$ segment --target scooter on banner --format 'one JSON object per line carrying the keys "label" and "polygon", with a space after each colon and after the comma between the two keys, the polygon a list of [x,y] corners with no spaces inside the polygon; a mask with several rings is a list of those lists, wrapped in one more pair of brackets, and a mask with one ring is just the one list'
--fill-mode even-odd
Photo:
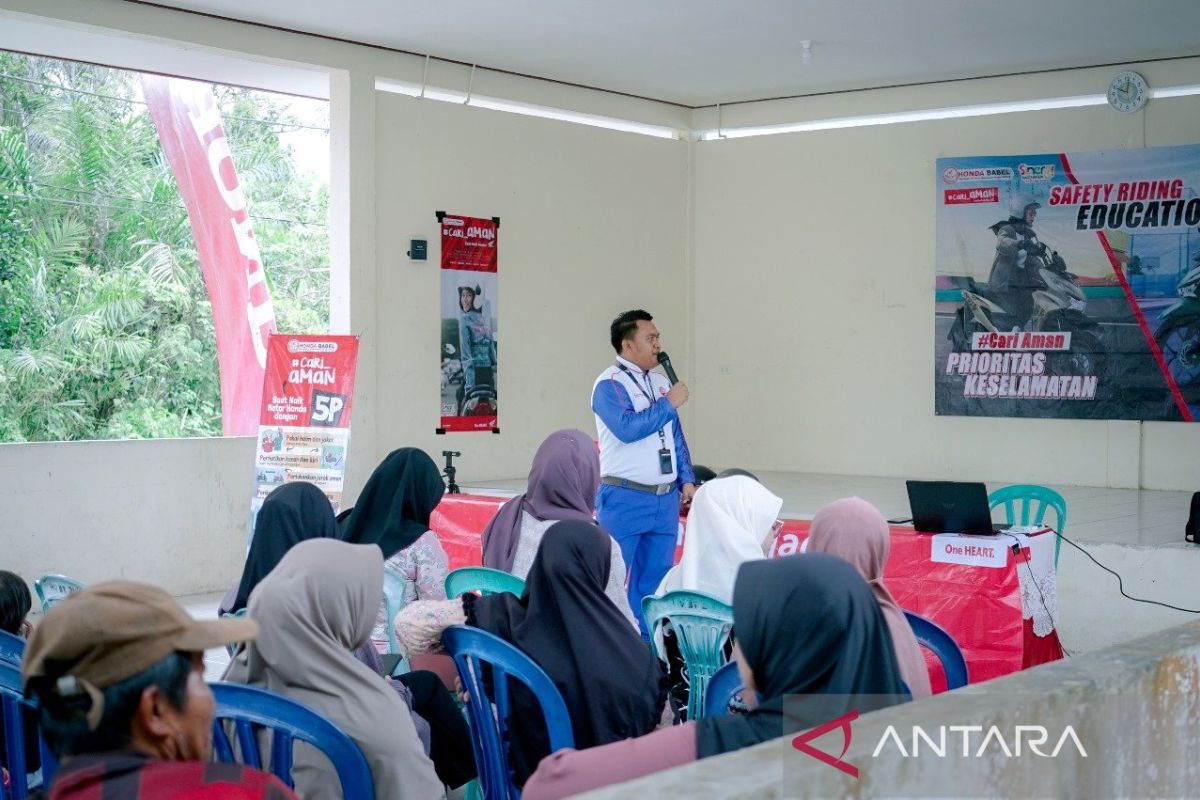
{"label": "scooter on banner", "polygon": [[494,367],[474,367],[475,383],[465,392],[463,386],[458,387],[457,394],[459,403],[459,416],[492,416],[497,415],[497,395],[493,384],[494,380]]}
{"label": "scooter on banner", "polygon": [[1200,299],[1197,295],[1200,288],[1200,253],[1193,260],[1193,265],[1177,286],[1179,300],[1164,311],[1160,318],[1155,337],[1167,365],[1185,401],[1189,404],[1200,404]]}
{"label": "scooter on banner", "polygon": [[[1071,332],[1071,348],[1069,352],[1056,353],[1047,366],[1056,375],[1096,375],[1102,385],[1108,354],[1099,336],[1099,324],[1085,313],[1087,301],[1081,288],[1059,254],[1048,250],[1042,254],[1047,266],[1038,270],[1043,287],[1033,290],[1033,309],[1028,325],[1029,330],[1037,332]],[[963,304],[956,313],[955,321],[947,335],[956,352],[971,351],[972,334],[978,332],[1004,333],[1022,329],[1021,320],[1003,307],[996,297],[980,290],[971,278],[968,283],[969,288],[962,291]]]}

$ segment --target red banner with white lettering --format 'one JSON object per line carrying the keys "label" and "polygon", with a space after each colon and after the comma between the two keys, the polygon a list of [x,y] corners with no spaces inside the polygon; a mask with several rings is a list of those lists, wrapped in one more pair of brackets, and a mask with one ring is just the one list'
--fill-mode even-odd
{"label": "red banner with white lettering", "polygon": [[439,433],[452,432],[498,430],[497,353],[497,297],[498,275],[497,242],[499,220],[450,215],[438,212],[441,228],[441,349],[439,355],[441,366],[441,408]]}
{"label": "red banner with white lettering", "polygon": [[261,408],[256,459],[256,488],[251,510],[255,513],[265,497],[279,485],[300,480],[314,484],[326,494],[336,511],[341,505],[358,349],[358,337],[346,335],[302,335],[272,334],[268,341],[267,364],[261,389]]}
{"label": "red banner with white lettering", "polygon": [[141,87],[187,211],[212,309],[220,378],[223,430],[226,435],[254,435],[256,428],[258,403],[266,361],[266,338],[277,329],[259,250],[214,96],[209,84],[143,74]]}

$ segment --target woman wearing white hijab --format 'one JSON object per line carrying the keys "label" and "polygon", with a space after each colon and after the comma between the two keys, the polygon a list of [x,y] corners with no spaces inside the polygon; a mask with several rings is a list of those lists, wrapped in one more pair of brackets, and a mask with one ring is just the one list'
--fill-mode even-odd
{"label": "woman wearing white hijab", "polygon": [[[675,590],[697,591],[714,597],[726,603],[732,603],[734,582],[740,565],[747,561],[762,559],[770,546],[770,538],[783,502],[754,478],[739,474],[707,481],[696,492],[687,519],[682,558],[667,574],[656,592],[660,596]],[[683,720],[689,688],[682,658],[673,635],[660,627],[654,632],[656,651],[667,661],[670,704],[676,721]]]}
{"label": "woman wearing white hijab", "polygon": [[771,536],[783,501],[751,477],[735,475],[706,482],[696,491],[687,520],[681,561],[667,573],[657,591],[658,596],[674,590],[691,590],[711,595],[727,603],[731,602],[734,582],[739,566],[745,561],[763,558],[769,549]]}
{"label": "woman wearing white hijab", "polygon": [[[418,736],[408,707],[374,672],[351,654],[369,638],[382,591],[383,559],[379,546],[355,545],[325,537],[302,542],[293,547],[252,592],[247,615],[260,623],[262,635],[236,657],[226,674],[226,680],[257,685],[303,703],[329,719],[357,743],[371,768],[376,800],[442,798],[444,790]],[[338,777],[327,759],[297,742],[293,774],[297,795],[305,800],[342,798]]]}

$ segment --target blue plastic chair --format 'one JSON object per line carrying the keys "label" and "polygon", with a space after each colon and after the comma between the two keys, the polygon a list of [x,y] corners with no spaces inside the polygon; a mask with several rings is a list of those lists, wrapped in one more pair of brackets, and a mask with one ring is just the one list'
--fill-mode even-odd
{"label": "blue plastic chair", "polygon": [[[993,509],[1001,505],[1005,507],[1006,520],[1009,525],[1029,526],[1034,525],[1045,525],[1044,520],[1048,509],[1053,509],[1057,515],[1054,529],[1059,534],[1064,534],[1067,517],[1067,504],[1061,494],[1054,490],[1044,486],[1029,484],[1020,484],[1000,488],[989,494],[989,507]],[[1055,565],[1057,568],[1061,546],[1061,536],[1055,536]]]}
{"label": "blue plastic chair", "polygon": [[706,692],[704,708],[706,716],[726,713],[730,703],[744,688],[736,663],[731,661],[722,666],[713,674],[709,680]]}
{"label": "blue plastic chair", "polygon": [[699,592],[687,591],[674,591],[662,596],[648,596],[643,599],[642,612],[651,635],[651,645],[656,655],[665,660],[664,654],[658,654],[655,642],[655,628],[664,621],[671,625],[687,670],[689,687],[688,720],[698,720],[704,716],[707,685],[713,674],[727,662],[725,648],[733,623],[732,607],[718,599]]}
{"label": "blue plastic chair", "polygon": [[[345,800],[374,800],[373,780],[368,763],[356,743],[333,723],[318,713],[298,702],[259,688],[239,684],[211,683],[216,706],[213,725],[213,748],[216,761],[245,764],[262,770],[263,760],[256,731],[265,728],[271,730],[270,753],[270,771],[290,788],[295,787],[291,775],[294,741],[298,740],[313,746],[326,755],[336,770]],[[240,759],[236,757],[223,721],[229,721],[234,726]]]}
{"label": "blue plastic chair", "polygon": [[44,613],[71,594],[85,588],[84,584],[76,580],[60,574],[47,574],[36,580],[34,586]]}
{"label": "blue plastic chair", "polygon": [[0,631],[0,663],[5,663],[16,666],[19,670],[25,647],[25,640],[6,631]]}
{"label": "blue plastic chair", "polygon": [[383,588],[386,604],[388,652],[393,654],[401,652],[394,628],[394,622],[397,615],[404,606],[404,581],[399,576],[385,569],[384,574]]}
{"label": "blue plastic chair", "polygon": [[944,629],[932,621],[913,612],[904,609],[904,614],[918,642],[933,652],[939,659],[946,677],[948,691],[969,684],[967,664],[959,647],[951,635]]}
{"label": "blue plastic chair", "polygon": [[[29,794],[28,774],[32,772],[29,755],[26,751],[26,737],[27,721],[37,724],[39,714],[35,705],[24,698],[21,683],[20,667],[0,661],[0,734],[2,738],[2,751],[3,764],[9,773],[10,785],[7,792],[0,786],[0,796],[10,800],[24,800]],[[56,761],[39,735],[39,752],[43,785],[47,785],[56,768]]]}
{"label": "blue plastic chair", "polygon": [[503,571],[480,566],[458,568],[449,573],[444,581],[447,598],[456,598],[465,593],[479,591],[483,596],[506,591],[519,597],[524,593],[525,581],[519,577]]}
{"label": "blue plastic chair", "polygon": [[[443,633],[443,644],[455,663],[462,686],[469,696],[466,708],[472,735],[472,747],[478,771],[478,780],[485,800],[519,800],[520,792],[513,783],[509,759],[512,727],[519,729],[524,720],[511,720],[509,679],[514,679],[533,692],[539,701],[549,737],[551,753],[574,746],[573,730],[564,700],[554,683],[534,661],[511,644],[488,632],[465,626],[452,626]],[[489,667],[494,696],[489,696],[483,680],[485,664]]]}

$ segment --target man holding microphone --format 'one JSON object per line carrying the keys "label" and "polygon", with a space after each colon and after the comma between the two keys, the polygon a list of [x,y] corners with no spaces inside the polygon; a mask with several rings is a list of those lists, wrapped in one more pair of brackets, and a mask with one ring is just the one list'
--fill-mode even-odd
{"label": "man holding microphone", "polygon": [[596,417],[600,448],[601,481],[596,504],[598,522],[617,541],[628,571],[628,599],[645,637],[649,637],[641,613],[642,598],[654,593],[673,563],[680,507],[689,503],[695,490],[690,454],[676,412],[690,397],[686,385],[650,371],[660,363],[659,333],[650,314],[638,308],[619,315],[610,325],[610,341],[617,355],[614,363],[601,373],[594,384],[591,405]]}

